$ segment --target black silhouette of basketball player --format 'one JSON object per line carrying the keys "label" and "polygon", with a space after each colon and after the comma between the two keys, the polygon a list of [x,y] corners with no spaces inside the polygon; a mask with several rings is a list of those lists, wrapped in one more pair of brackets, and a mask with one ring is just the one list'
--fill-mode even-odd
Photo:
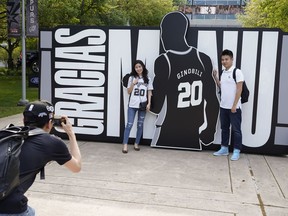
{"label": "black silhouette of basketball player", "polygon": [[153,95],[154,107],[150,110],[157,115],[156,126],[154,136],[150,146],[155,146],[179,148],[184,148],[202,150],[202,144],[209,145],[214,141],[214,137],[219,109],[219,102],[216,95],[216,85],[212,75],[212,65],[210,57],[205,54],[200,52],[195,48],[187,44],[186,35],[189,24],[188,18],[182,12],[171,12],[164,17],[160,25],[161,31],[161,41],[165,52],[156,59],[154,67],[155,76],[153,84],[154,88]]}

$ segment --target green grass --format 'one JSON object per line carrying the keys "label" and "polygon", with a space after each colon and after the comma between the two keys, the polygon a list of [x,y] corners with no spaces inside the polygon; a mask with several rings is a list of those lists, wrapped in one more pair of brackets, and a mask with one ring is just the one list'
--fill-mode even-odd
{"label": "green grass", "polygon": [[[22,113],[24,109],[24,106],[17,106],[17,104],[22,97],[22,80],[21,76],[0,76],[0,118],[20,113]],[[27,86],[29,85],[26,85],[26,99],[30,101],[34,101],[38,99],[38,88],[32,88]]]}

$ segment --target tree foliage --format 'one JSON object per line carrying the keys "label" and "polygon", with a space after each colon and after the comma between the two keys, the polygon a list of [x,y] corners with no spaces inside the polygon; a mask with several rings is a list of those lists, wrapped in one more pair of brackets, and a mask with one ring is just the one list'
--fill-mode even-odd
{"label": "tree foliage", "polygon": [[60,25],[69,25],[73,24],[82,25],[95,25],[104,26],[102,25],[112,26],[127,25],[152,26],[159,25],[161,18],[168,12],[175,10],[175,0],[152,0],[154,1],[146,0],[73,0],[39,0],[39,13],[41,16],[39,17],[40,27],[54,27]]}
{"label": "tree foliage", "polygon": [[8,38],[7,23],[6,3],[6,1],[2,2],[1,0],[0,5],[0,42],[1,46],[0,47],[2,55],[0,57],[1,58],[0,60],[4,60],[7,61],[8,67],[9,69],[13,69],[14,67],[13,56],[13,52],[19,45],[20,39],[18,38]]}
{"label": "tree foliage", "polygon": [[165,0],[152,0],[154,1],[147,0],[136,0],[138,1],[130,0],[119,0],[117,1],[116,10],[118,10],[123,11],[124,17],[127,24],[134,26],[157,26],[159,25],[162,18],[165,14],[176,9],[173,5],[173,1]]}
{"label": "tree foliage", "polygon": [[[184,0],[38,0],[39,28],[52,28],[60,25],[105,26],[121,26],[125,25],[138,26],[159,26],[161,19],[167,13],[176,10],[178,5],[186,1]],[[20,38],[8,38],[7,31],[7,26],[6,1],[0,0],[0,44],[3,42],[8,45],[0,48],[6,54],[5,60],[7,60],[10,68],[13,67],[13,56],[15,59],[15,49],[19,46],[21,41]],[[37,39],[33,38],[26,38],[26,44],[27,50],[37,48]],[[17,54],[19,56],[19,47]],[[14,51],[14,56],[12,55]]]}
{"label": "tree foliage", "polygon": [[286,0],[250,0],[252,1],[248,2],[245,8],[245,13],[242,15],[238,15],[238,19],[242,22],[243,26],[248,27],[259,27],[276,28],[280,28],[284,31],[288,32],[288,1]]}

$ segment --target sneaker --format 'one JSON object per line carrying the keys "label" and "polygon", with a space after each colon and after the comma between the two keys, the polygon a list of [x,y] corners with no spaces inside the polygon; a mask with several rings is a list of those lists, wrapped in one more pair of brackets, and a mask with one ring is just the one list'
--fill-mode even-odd
{"label": "sneaker", "polygon": [[214,156],[225,156],[229,155],[228,147],[224,146],[221,146],[220,150],[216,152],[213,153]]}
{"label": "sneaker", "polygon": [[240,150],[238,149],[234,149],[233,152],[233,154],[230,159],[233,161],[235,161],[239,160],[240,156]]}

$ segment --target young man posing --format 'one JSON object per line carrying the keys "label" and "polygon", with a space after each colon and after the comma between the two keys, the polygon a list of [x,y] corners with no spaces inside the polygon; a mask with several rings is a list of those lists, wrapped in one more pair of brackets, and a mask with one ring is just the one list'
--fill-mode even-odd
{"label": "young man posing", "polygon": [[25,126],[30,126],[31,129],[43,130],[43,133],[33,136],[27,138],[21,149],[20,158],[20,185],[13,190],[5,199],[0,201],[0,216],[7,216],[11,215],[16,216],[35,216],[35,210],[28,206],[28,199],[23,195],[30,187],[33,183],[38,172],[50,161],[56,161],[59,165],[63,165],[73,172],[79,172],[81,169],[81,155],[72,126],[67,117],[62,116],[66,121],[66,123],[61,123],[63,130],[67,133],[69,140],[70,152],[65,143],[58,137],[49,134],[53,126],[54,109],[53,105],[46,101],[39,101],[27,105],[23,113]]}
{"label": "young man posing", "polygon": [[242,119],[241,102],[241,98],[242,86],[244,81],[244,77],[242,71],[236,68],[236,83],[233,77],[233,71],[235,67],[233,65],[233,52],[229,50],[224,50],[221,55],[221,62],[224,68],[219,81],[216,71],[213,74],[217,83],[221,90],[220,112],[221,132],[221,147],[219,151],[213,153],[214,156],[224,156],[229,154],[228,143],[229,145],[230,129],[230,124],[232,127],[232,133],[234,137],[234,145],[233,154],[230,160],[238,160],[240,157],[240,152],[242,148],[242,140],[241,123]]}

